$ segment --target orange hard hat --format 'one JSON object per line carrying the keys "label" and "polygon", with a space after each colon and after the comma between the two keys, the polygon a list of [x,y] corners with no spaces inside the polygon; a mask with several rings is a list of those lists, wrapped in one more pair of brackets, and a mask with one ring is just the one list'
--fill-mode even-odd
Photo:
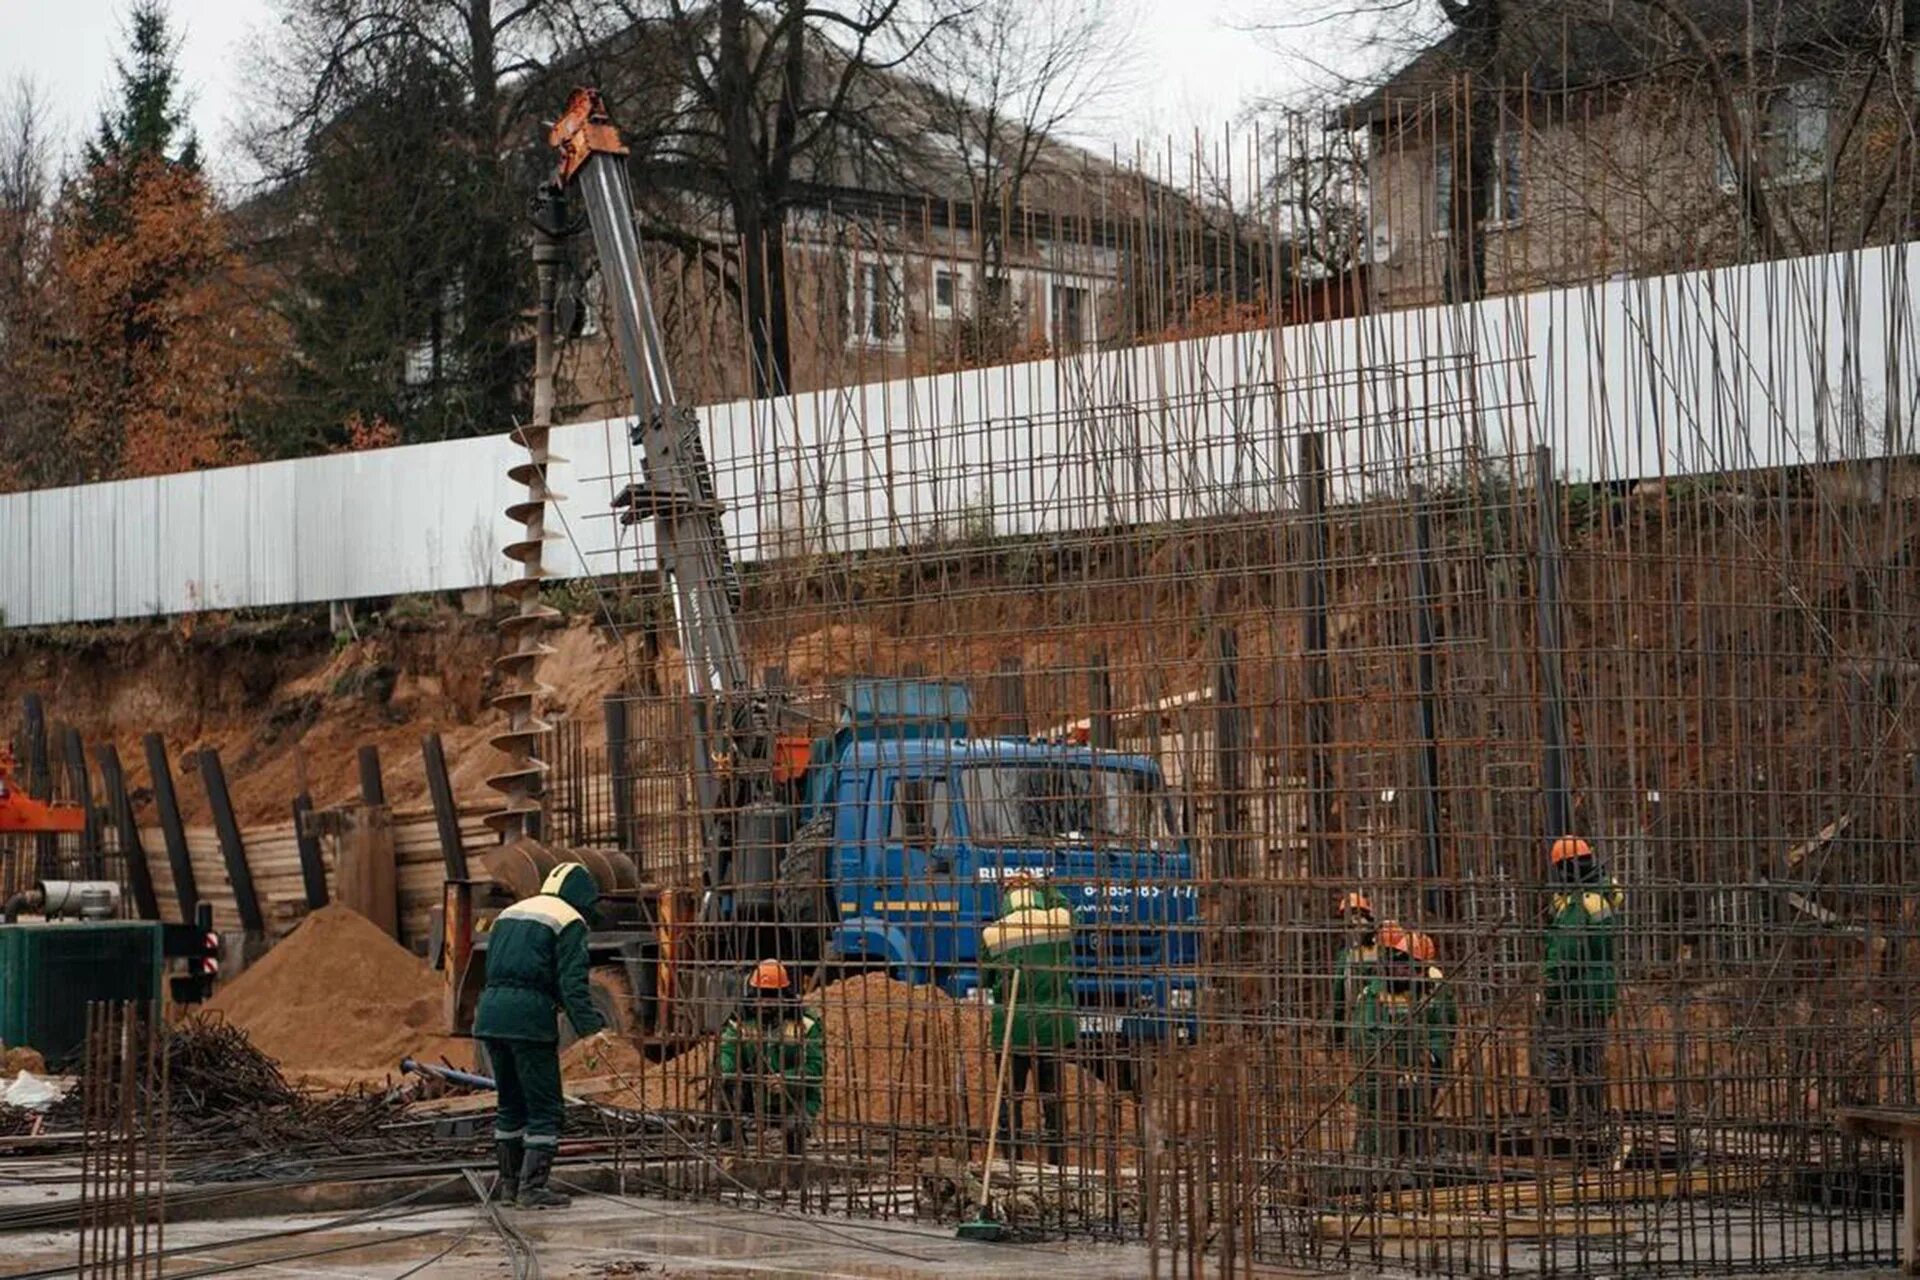
{"label": "orange hard hat", "polygon": [[1554,841],[1550,849],[1550,863],[1554,865],[1575,858],[1592,856],[1592,849],[1585,840],[1576,836],[1561,836]]}
{"label": "orange hard hat", "polygon": [[788,989],[791,983],[788,971],[780,961],[773,959],[762,960],[757,966],[748,980],[749,989],[765,991],[783,991]]}
{"label": "orange hard hat", "polygon": [[1381,946],[1398,952],[1422,963],[1431,963],[1437,955],[1437,946],[1430,935],[1408,929],[1395,922],[1387,922],[1381,926],[1378,932],[1378,941]]}
{"label": "orange hard hat", "polygon": [[1343,915],[1350,911],[1361,911],[1372,917],[1373,911],[1370,902],[1363,893],[1356,891],[1349,891],[1341,897],[1336,908],[1336,915]]}

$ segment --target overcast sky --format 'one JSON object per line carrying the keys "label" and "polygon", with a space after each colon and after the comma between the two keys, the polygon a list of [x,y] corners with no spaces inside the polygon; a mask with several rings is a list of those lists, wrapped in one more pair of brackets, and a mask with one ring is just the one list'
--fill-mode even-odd
{"label": "overcast sky", "polygon": [[[1139,0],[1140,85],[1100,128],[1109,141],[1131,152],[1134,140],[1189,136],[1196,126],[1212,131],[1233,118],[1249,98],[1285,94],[1299,79],[1300,69],[1236,25],[1274,0]],[[21,73],[32,77],[53,102],[69,142],[91,129],[113,79],[111,62],[120,46],[126,0],[0,0],[0,81],[11,83]],[[216,175],[230,182],[245,172],[235,156],[222,154],[246,108],[244,79],[248,48],[273,40],[273,10],[267,0],[169,0],[182,43],[179,65],[193,96],[192,117]]]}

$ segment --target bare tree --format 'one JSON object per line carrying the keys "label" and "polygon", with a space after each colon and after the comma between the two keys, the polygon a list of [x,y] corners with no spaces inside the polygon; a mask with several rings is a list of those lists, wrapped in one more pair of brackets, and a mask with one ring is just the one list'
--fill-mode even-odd
{"label": "bare tree", "polygon": [[[800,0],[720,0],[696,7],[666,0],[664,19],[680,95],[656,126],[657,136],[635,142],[662,170],[660,177],[687,190],[717,193],[736,252],[729,287],[737,289],[748,329],[753,390],[757,396],[781,395],[793,387],[788,241],[793,209],[807,190],[830,189],[860,172],[898,171],[902,134],[888,74],[913,59],[950,17],[943,0],[865,0],[832,6]],[[638,29],[658,20],[650,9],[625,0],[627,20]],[[710,229],[694,227],[684,231],[697,238]]]}
{"label": "bare tree", "polygon": [[1315,105],[1267,107],[1257,113],[1264,127],[1265,197],[1270,201],[1291,274],[1322,278],[1340,275],[1367,255],[1365,154],[1359,132],[1345,127],[1337,112]]}
{"label": "bare tree", "polygon": [[956,166],[966,185],[973,222],[971,243],[976,327],[1003,326],[1009,301],[1006,274],[1007,241],[1026,201],[1030,179],[1043,167],[1047,146],[1129,91],[1135,66],[1134,12],[1119,0],[982,0],[933,34],[920,67],[934,90],[928,102],[928,137],[947,154],[935,162]]}
{"label": "bare tree", "polygon": [[37,84],[23,76],[8,86],[0,100],[0,301],[14,297],[37,268],[45,249],[54,179],[54,149],[50,138],[48,105]]}
{"label": "bare tree", "polygon": [[46,395],[58,316],[56,262],[53,250],[53,202],[57,184],[55,148],[51,136],[49,106],[40,87],[24,76],[0,90],[0,384],[9,388],[7,405],[0,412],[0,480],[8,484],[52,482],[43,464],[58,448],[55,412]]}
{"label": "bare tree", "polygon": [[[1910,34],[1903,30],[1903,0],[1766,0],[1751,4],[1704,3],[1700,0],[1382,0],[1327,0],[1307,10],[1281,10],[1263,29],[1293,36],[1355,30],[1362,33],[1350,55],[1379,69],[1368,75],[1331,76],[1352,100],[1385,90],[1402,98],[1386,108],[1422,122],[1449,171],[1442,280],[1445,298],[1464,302],[1485,293],[1488,205],[1501,186],[1495,149],[1527,111],[1550,121],[1581,91],[1605,94],[1597,109],[1607,112],[1655,82],[1690,114],[1663,120],[1657,127],[1672,132],[1676,120],[1701,119],[1725,168],[1724,189],[1754,251],[1770,256],[1854,242],[1878,223],[1899,178],[1910,172],[1913,141]],[[1825,156],[1829,189],[1836,165],[1860,151],[1870,120],[1891,113],[1897,120],[1898,145],[1857,203],[1858,225],[1845,227],[1833,204],[1811,210],[1775,172],[1762,119],[1782,77],[1812,73],[1827,77],[1841,94],[1831,106],[1835,129]],[[1815,217],[1826,234],[1809,234],[1806,218]]]}

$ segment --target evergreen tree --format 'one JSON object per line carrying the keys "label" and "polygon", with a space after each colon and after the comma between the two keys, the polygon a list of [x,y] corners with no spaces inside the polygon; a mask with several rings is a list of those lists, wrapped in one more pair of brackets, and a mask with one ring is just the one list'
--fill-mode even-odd
{"label": "evergreen tree", "polygon": [[[496,429],[514,406],[516,365],[487,348],[514,340],[512,323],[484,308],[486,212],[496,193],[457,131],[467,104],[461,79],[415,45],[398,43],[378,53],[357,99],[310,139],[303,174],[289,190],[291,228],[284,249],[288,286],[277,299],[294,338],[280,433],[266,446],[275,453],[295,454],[345,445],[355,422],[391,422],[411,441]],[[511,291],[519,278],[515,263],[497,268],[500,284]],[[491,385],[502,363],[507,369],[505,386]],[[508,318],[517,300],[494,306]]]}
{"label": "evergreen tree", "polygon": [[118,61],[118,95],[84,154],[84,168],[64,195],[54,240],[64,305],[61,329],[40,339],[54,353],[67,463],[75,480],[158,473],[237,461],[246,455],[235,431],[269,364],[278,328],[254,306],[226,219],[200,171],[198,147],[183,118],[174,39],[159,0],[140,0],[131,13],[128,56]]}
{"label": "evergreen tree", "polygon": [[151,162],[194,177],[200,173],[199,143],[186,120],[185,96],[179,84],[177,65],[178,41],[171,32],[164,0],[136,0],[127,22],[128,54],[115,60],[118,89],[115,104],[102,113],[93,138],[84,149],[85,168],[90,176],[89,213],[94,220],[124,229],[123,215],[135,174]]}

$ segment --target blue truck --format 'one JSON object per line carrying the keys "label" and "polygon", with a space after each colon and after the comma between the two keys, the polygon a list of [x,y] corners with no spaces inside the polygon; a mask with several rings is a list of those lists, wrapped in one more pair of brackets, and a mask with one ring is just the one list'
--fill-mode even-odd
{"label": "blue truck", "polygon": [[790,837],[773,821],[774,838],[761,856],[738,857],[719,879],[713,915],[738,925],[777,924],[773,945],[786,955],[834,968],[882,968],[904,981],[937,984],[954,997],[967,998],[980,986],[980,931],[998,914],[1002,883],[1019,873],[1048,883],[1065,895],[1076,916],[1076,985],[1083,1033],[1135,1040],[1190,1037],[1198,985],[1199,914],[1192,851],[1157,762],[1146,756],[1096,749],[1079,742],[969,736],[969,691],[958,683],[867,679],[848,686],[837,731],[808,742],[804,771],[791,781]]}

